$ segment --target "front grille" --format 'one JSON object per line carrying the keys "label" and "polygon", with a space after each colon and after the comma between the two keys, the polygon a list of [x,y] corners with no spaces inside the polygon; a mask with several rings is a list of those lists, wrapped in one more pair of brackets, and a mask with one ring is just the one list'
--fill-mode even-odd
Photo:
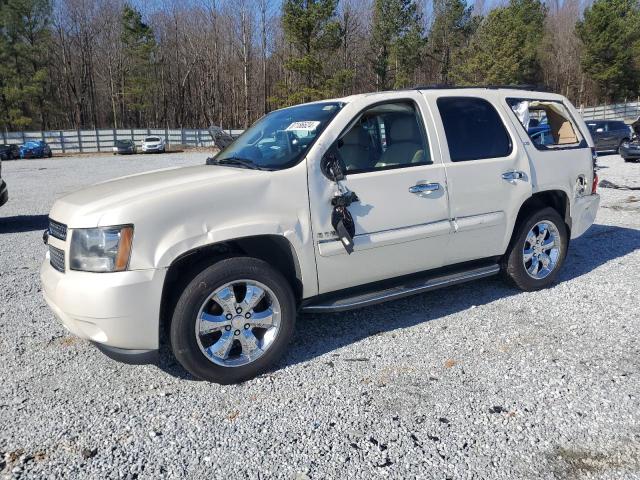
{"label": "front grille", "polygon": [[67,226],[61,223],[55,221],[49,218],[49,231],[50,235],[54,237],[63,241],[66,241],[67,233]]}
{"label": "front grille", "polygon": [[50,261],[51,266],[57,270],[63,273],[65,272],[65,255],[64,251],[53,246],[49,245]]}

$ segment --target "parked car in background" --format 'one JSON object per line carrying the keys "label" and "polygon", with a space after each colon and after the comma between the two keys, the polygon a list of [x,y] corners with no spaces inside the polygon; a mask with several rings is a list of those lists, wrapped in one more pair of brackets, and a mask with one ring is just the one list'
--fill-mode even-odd
{"label": "parked car in background", "polygon": [[630,126],[633,131],[633,134],[630,141],[621,143],[623,144],[620,147],[619,152],[622,158],[627,162],[635,162],[640,161],[640,117],[635,121]]}
{"label": "parked car in background", "polygon": [[131,140],[125,139],[127,140],[116,140],[113,150],[114,155],[119,154],[136,154],[137,150],[135,143]]}
{"label": "parked car in background", "polygon": [[550,125],[547,123],[546,118],[542,121],[534,118],[531,118],[529,122],[529,126],[527,130],[530,136],[541,132],[550,132]]}
{"label": "parked car in background", "polygon": [[0,144],[0,160],[9,160],[16,159],[20,157],[20,153],[19,146],[15,144]]}
{"label": "parked car in background", "polygon": [[[593,223],[599,204],[594,145],[583,120],[565,97],[549,93],[497,88],[411,90],[373,93],[294,106],[267,114],[206,165],[151,172],[101,183],[58,199],[51,209],[46,258],[41,269],[42,292],[48,305],[70,332],[91,341],[110,356],[133,362],[151,361],[166,333],[175,358],[196,377],[222,383],[240,382],[261,373],[281,356],[292,338],[298,310],[315,313],[340,312],[501,273],[524,292],[552,286],[561,271],[571,239],[581,236]],[[529,116],[547,114],[554,142],[543,147],[533,144],[517,111]],[[415,315],[421,315],[423,300],[417,300]]]}
{"label": "parked car in background", "polygon": [[8,190],[5,182],[2,178],[2,159],[0,159],[0,207],[4,205],[8,200]]}
{"label": "parked car in background", "polygon": [[164,139],[158,136],[148,136],[143,140],[142,145],[142,152],[147,153],[165,153],[165,144]]}
{"label": "parked car in background", "polygon": [[38,141],[29,141],[19,147],[20,158],[37,158],[52,157],[52,151],[50,147],[46,142],[40,140]]}
{"label": "parked car in background", "polygon": [[529,132],[530,137],[534,144],[534,145],[539,146],[553,145],[555,142],[550,130],[549,128],[545,130],[539,130],[534,133]]}
{"label": "parked car in background", "polygon": [[633,129],[622,121],[606,120],[589,120],[586,123],[596,146],[596,151],[618,151],[621,145],[625,142],[629,142],[633,133]]}

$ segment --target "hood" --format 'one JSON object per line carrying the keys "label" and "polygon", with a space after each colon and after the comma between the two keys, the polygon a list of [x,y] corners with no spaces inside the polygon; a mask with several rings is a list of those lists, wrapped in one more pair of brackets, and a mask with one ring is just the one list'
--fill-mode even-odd
{"label": "hood", "polygon": [[161,208],[162,200],[180,194],[181,189],[192,191],[199,188],[212,189],[219,184],[227,184],[234,179],[249,177],[269,173],[232,167],[202,165],[193,167],[171,168],[127,176],[96,184],[63,197],[56,201],[50,213],[52,219],[64,223],[70,228],[87,228],[128,223],[135,221],[135,212],[140,211],[140,207],[151,208],[155,205]]}

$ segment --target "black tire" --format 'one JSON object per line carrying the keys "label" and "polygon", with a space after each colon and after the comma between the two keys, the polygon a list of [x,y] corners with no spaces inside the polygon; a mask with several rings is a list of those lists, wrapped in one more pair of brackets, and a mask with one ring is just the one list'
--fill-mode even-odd
{"label": "black tire", "polygon": [[[193,375],[201,379],[221,384],[229,384],[241,382],[252,378],[263,372],[270,366],[285,352],[294,332],[296,317],[296,303],[291,287],[282,274],[264,261],[248,257],[235,257],[222,260],[210,266],[196,275],[183,291],[175,308],[170,328],[170,340],[173,353],[182,366]],[[268,287],[276,297],[280,305],[281,314],[279,330],[273,342],[265,352],[253,362],[241,366],[227,367],[217,364],[207,358],[201,351],[195,334],[196,320],[200,308],[208,297],[218,288],[229,282],[242,279],[258,281]]]}
{"label": "black tire", "polygon": [[[534,291],[546,288],[555,281],[564,262],[568,248],[568,231],[564,221],[555,209],[547,207],[531,213],[517,226],[507,251],[502,260],[502,271],[508,281],[524,291]],[[528,233],[537,223],[542,221],[553,223],[559,233],[560,241],[559,255],[554,268],[545,278],[537,279],[530,276],[525,267],[523,250]]]}

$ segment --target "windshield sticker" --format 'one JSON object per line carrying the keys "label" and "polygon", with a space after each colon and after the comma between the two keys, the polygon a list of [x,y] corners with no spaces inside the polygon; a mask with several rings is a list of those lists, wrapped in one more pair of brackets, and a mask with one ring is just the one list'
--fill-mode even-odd
{"label": "windshield sticker", "polygon": [[288,131],[295,130],[299,130],[312,131],[316,129],[321,122],[319,121],[297,121],[299,122],[294,122],[289,125],[286,129]]}

